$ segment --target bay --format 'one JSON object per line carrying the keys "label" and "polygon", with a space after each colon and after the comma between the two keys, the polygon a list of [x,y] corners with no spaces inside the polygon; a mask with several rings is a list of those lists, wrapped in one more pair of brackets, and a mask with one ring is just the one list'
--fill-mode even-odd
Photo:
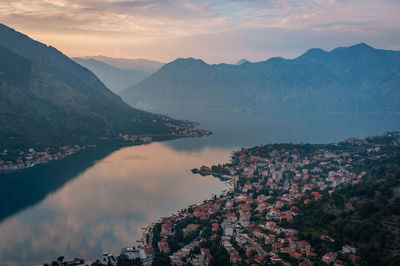
{"label": "bay", "polygon": [[62,255],[68,258],[78,257],[87,259],[100,257],[103,251],[115,253],[123,247],[135,245],[142,233],[142,228],[191,204],[200,202],[215,194],[219,194],[226,188],[225,184],[212,177],[203,177],[191,174],[190,169],[204,165],[209,165],[227,162],[233,150],[254,145],[285,142],[296,143],[325,143],[341,141],[346,138],[373,135],[400,128],[400,115],[353,114],[264,115],[260,114],[225,112],[215,112],[188,116],[177,114],[178,118],[188,119],[201,122],[200,127],[211,130],[214,134],[208,137],[180,139],[118,149],[101,148],[76,154],[67,159],[18,173],[0,176],[0,264],[21,265],[33,265],[37,263],[50,262]]}

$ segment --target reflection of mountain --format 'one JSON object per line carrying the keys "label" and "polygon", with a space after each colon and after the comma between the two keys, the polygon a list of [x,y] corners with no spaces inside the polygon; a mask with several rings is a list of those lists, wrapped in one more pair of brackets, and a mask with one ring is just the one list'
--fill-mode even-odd
{"label": "reflection of mountain", "polygon": [[0,179],[0,221],[26,208],[34,205],[43,200],[49,194],[58,190],[85,170],[93,165],[96,161],[104,158],[116,149],[111,147],[103,147],[80,152],[59,161],[53,161],[46,165],[42,165],[29,169],[23,171],[10,174],[2,175]]}

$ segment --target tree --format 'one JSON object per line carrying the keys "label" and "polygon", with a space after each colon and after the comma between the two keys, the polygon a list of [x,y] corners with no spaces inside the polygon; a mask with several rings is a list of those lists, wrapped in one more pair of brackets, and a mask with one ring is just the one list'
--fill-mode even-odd
{"label": "tree", "polygon": [[64,256],[61,256],[57,258],[57,262],[58,261],[61,266],[64,260]]}

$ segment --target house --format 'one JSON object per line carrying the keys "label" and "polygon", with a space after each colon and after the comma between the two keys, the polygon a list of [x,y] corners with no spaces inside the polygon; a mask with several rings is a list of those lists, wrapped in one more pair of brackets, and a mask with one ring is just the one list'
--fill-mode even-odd
{"label": "house", "polygon": [[271,221],[268,221],[265,226],[266,229],[271,230],[275,225],[276,227],[276,223]]}
{"label": "house", "polygon": [[302,241],[296,241],[296,248],[299,252],[303,254],[307,254],[310,253],[311,249],[311,244],[308,242],[304,240],[300,240]]}
{"label": "house", "polygon": [[294,215],[298,214],[300,211],[298,207],[296,206],[292,206],[290,209],[291,213]]}
{"label": "house", "polygon": [[264,212],[264,210],[266,210],[269,206],[269,204],[265,202],[260,203],[257,207],[256,210],[260,213]]}
{"label": "house", "polygon": [[271,244],[275,242],[275,235],[272,235],[270,234],[266,236],[265,239],[265,244],[267,245]]}
{"label": "house", "polygon": [[332,252],[330,252],[326,253],[322,258],[322,261],[326,264],[330,264],[334,262],[336,259],[336,255],[337,257],[336,253]]}
{"label": "house", "polygon": [[211,254],[209,250],[210,249],[205,248],[201,248],[200,257],[203,263],[203,265],[209,265],[210,262],[212,258]]}
{"label": "house", "polygon": [[293,257],[297,259],[300,259],[302,256],[303,255],[298,252],[294,251],[289,251],[289,254]]}
{"label": "house", "polygon": [[200,210],[196,209],[193,213],[193,214],[195,217],[199,217],[202,216],[202,212]]}
{"label": "house", "polygon": [[265,202],[268,198],[268,197],[262,194],[258,196],[256,200],[259,204],[260,203]]}
{"label": "house", "polygon": [[196,224],[190,224],[188,225],[182,230],[185,237],[186,236],[188,235],[192,232],[197,231],[200,225]]}
{"label": "house", "polygon": [[287,222],[291,222],[293,219],[292,215],[288,214],[286,214],[279,217],[280,222],[286,221]]}
{"label": "house", "polygon": [[268,236],[260,231],[262,230],[256,229],[253,230],[253,235],[257,238],[262,240],[266,238]]}
{"label": "house", "polygon": [[356,253],[356,248],[350,245],[347,244],[342,247],[342,252],[343,254],[347,254],[347,255],[351,253]]}
{"label": "house", "polygon": [[241,261],[241,259],[240,255],[236,254],[234,254],[230,256],[230,260],[231,264],[235,264]]}
{"label": "house", "polygon": [[272,250],[277,251],[279,251],[282,246],[282,244],[278,242],[276,242],[272,244]]}
{"label": "house", "polygon": [[224,220],[222,224],[223,232],[225,236],[233,236],[233,233],[234,229],[231,222],[228,220]]}
{"label": "house", "polygon": [[258,255],[254,257],[254,260],[259,264],[264,264],[265,260],[264,257]]}
{"label": "house", "polygon": [[276,208],[272,208],[268,211],[267,218],[275,218],[279,216],[279,212]]}
{"label": "house", "polygon": [[251,244],[247,244],[246,246],[245,244],[246,255],[247,257],[251,257],[255,254],[253,253],[256,253],[256,248]]}
{"label": "house", "polygon": [[290,228],[289,229],[285,229],[285,234],[289,236],[294,236],[298,235],[298,230]]}
{"label": "house", "polygon": [[165,252],[165,253],[169,252],[169,245],[168,247],[167,239],[165,238],[163,239],[161,239],[158,244],[159,249],[161,252]]}
{"label": "house", "polygon": [[346,264],[341,260],[335,260],[334,265],[335,266],[345,266]]}
{"label": "house", "polygon": [[360,262],[360,257],[352,253],[350,254],[348,255],[350,256],[348,256],[350,260],[351,260],[353,264],[358,264],[359,260]]}
{"label": "house", "polygon": [[241,213],[240,216],[239,221],[243,226],[247,226],[249,225],[249,221],[251,214],[247,212],[245,213]]}
{"label": "house", "polygon": [[213,223],[212,226],[212,232],[218,232],[219,230],[219,224],[217,223]]}
{"label": "house", "polygon": [[167,235],[171,234],[172,230],[172,223],[170,222],[165,222],[167,223],[163,223],[161,226],[161,234],[163,234]]}
{"label": "house", "polygon": [[270,230],[273,232],[277,234],[283,233],[283,228],[279,227],[281,226],[274,225],[276,226],[273,226]]}
{"label": "house", "polygon": [[204,165],[200,167],[200,171],[203,171],[210,172],[213,170],[211,168]]}

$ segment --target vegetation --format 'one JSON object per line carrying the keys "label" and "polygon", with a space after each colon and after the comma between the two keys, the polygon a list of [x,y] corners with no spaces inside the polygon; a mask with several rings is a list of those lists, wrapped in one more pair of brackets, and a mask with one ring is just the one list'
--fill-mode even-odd
{"label": "vegetation", "polygon": [[[301,232],[299,237],[310,242],[318,254],[323,254],[331,250],[340,250],[343,245],[350,244],[357,247],[357,251],[361,258],[361,265],[400,265],[400,194],[393,191],[400,186],[400,163],[399,158],[391,158],[369,166],[369,172],[373,174],[364,182],[359,184],[346,186],[330,195],[326,192],[322,200],[310,202],[309,204],[297,203],[302,211],[301,215],[297,216],[292,226]],[[324,240],[319,236],[329,236],[332,240]]]}

